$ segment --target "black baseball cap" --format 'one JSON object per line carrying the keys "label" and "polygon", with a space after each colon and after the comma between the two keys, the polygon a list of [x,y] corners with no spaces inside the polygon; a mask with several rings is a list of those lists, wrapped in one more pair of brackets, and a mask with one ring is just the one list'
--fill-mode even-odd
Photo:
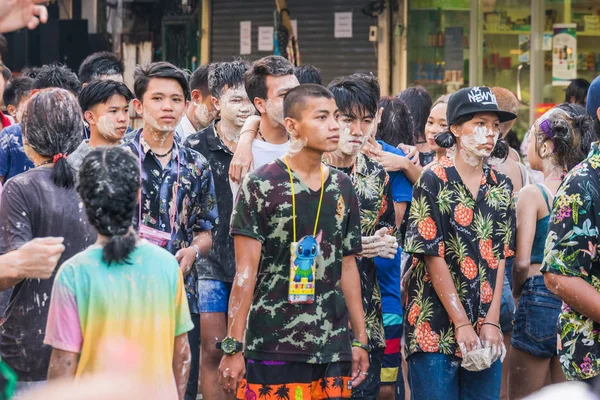
{"label": "black baseball cap", "polygon": [[513,120],[517,118],[516,114],[510,112],[499,110],[496,98],[490,88],[484,86],[476,87],[463,88],[452,94],[449,99],[447,107],[447,119],[448,125],[453,125],[461,117],[470,114],[489,112],[497,114],[501,123]]}

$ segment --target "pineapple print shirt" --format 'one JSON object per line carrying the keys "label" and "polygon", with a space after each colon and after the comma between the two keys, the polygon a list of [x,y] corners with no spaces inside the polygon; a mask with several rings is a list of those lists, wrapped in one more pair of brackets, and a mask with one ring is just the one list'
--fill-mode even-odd
{"label": "pineapple print shirt", "polygon": [[479,191],[476,200],[462,181],[452,161],[446,157],[425,170],[414,188],[405,247],[405,251],[412,254],[414,270],[407,284],[407,319],[405,324],[406,346],[407,355],[417,352],[428,352],[461,355],[455,340],[454,327],[433,286],[424,261],[424,255],[443,257],[447,264],[462,304],[474,328],[478,331],[488,312],[493,297],[499,261],[513,254],[516,218],[510,179],[485,166]]}
{"label": "pineapple print shirt", "polygon": [[[245,357],[256,360],[297,362],[315,364],[351,361],[351,349],[348,325],[348,311],[340,285],[343,257],[359,254],[362,249],[359,212],[357,196],[348,175],[331,168],[325,183],[321,211],[317,231],[323,232],[320,244],[321,254],[316,258],[315,301],[311,304],[289,304],[288,299],[290,259],[290,245],[293,240],[291,184],[286,165],[279,159],[248,174],[242,183],[231,219],[231,234],[248,236],[263,243],[254,294],[247,321],[245,341]],[[293,172],[297,219],[297,239],[313,234],[314,224],[319,202],[320,192],[311,190]]]}
{"label": "pineapple print shirt", "polygon": [[[599,231],[600,227],[600,188],[597,183],[600,179],[600,150],[596,142],[587,158],[568,174],[556,195],[547,237],[542,272],[581,278],[600,292],[600,249],[597,245],[600,239]],[[559,360],[567,379],[572,380],[590,379],[600,374],[600,323],[584,316],[564,303],[559,318],[558,331],[562,345],[558,348]]]}

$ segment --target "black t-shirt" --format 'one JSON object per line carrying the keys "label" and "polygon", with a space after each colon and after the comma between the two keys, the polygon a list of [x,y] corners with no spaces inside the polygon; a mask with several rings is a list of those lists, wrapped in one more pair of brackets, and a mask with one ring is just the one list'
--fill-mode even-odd
{"label": "black t-shirt", "polygon": [[229,233],[229,226],[233,205],[233,197],[228,175],[229,167],[233,154],[223,143],[217,135],[215,129],[215,121],[205,129],[188,137],[185,145],[200,153],[207,159],[212,171],[218,208],[218,223],[212,230],[212,249],[208,255],[203,255],[196,265],[199,279],[211,279],[226,282],[232,282],[236,271],[233,239]]}
{"label": "black t-shirt", "polygon": [[[52,181],[52,168],[41,167],[30,170],[9,180],[4,187],[0,209],[0,254],[7,253],[20,247],[33,238],[50,236],[64,237],[65,250],[58,262],[55,273],[62,263],[95,242],[97,234],[88,222],[83,204],[74,189],[59,188]],[[14,289],[0,329],[0,357],[17,372],[19,381],[37,381],[46,380],[49,363],[51,348],[43,345],[51,293],[55,274],[47,280],[26,279],[17,284]]]}

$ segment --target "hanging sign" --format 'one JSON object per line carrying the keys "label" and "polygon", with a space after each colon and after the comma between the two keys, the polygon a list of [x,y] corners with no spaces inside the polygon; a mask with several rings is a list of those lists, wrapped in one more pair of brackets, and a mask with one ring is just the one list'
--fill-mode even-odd
{"label": "hanging sign", "polygon": [[552,82],[553,86],[568,86],[572,80],[577,78],[577,49],[576,24],[554,24],[553,28],[554,34],[553,38],[552,57]]}
{"label": "hanging sign", "polygon": [[251,54],[251,21],[240,21],[240,55],[246,55]]}
{"label": "hanging sign", "polygon": [[352,12],[336,12],[334,15],[334,38],[352,38],[353,34],[352,19]]}
{"label": "hanging sign", "polygon": [[274,27],[270,26],[259,26],[258,29],[258,51],[273,51],[274,47]]}

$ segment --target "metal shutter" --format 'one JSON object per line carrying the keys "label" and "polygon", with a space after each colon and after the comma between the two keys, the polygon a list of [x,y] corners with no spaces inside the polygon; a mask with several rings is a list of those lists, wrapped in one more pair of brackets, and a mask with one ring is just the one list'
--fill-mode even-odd
{"label": "metal shutter", "polygon": [[[312,64],[321,70],[323,82],[326,86],[335,77],[356,72],[371,72],[377,75],[377,62],[376,43],[368,41],[370,25],[377,25],[377,19],[364,15],[360,9],[369,2],[365,0],[287,0],[292,20],[297,20],[301,60],[302,64]],[[211,61],[228,61],[240,55],[240,21],[252,21],[252,54],[243,57],[254,61],[271,53],[258,51],[258,26],[273,26],[273,13],[276,8],[274,0],[212,0],[212,10]],[[353,11],[353,38],[334,39],[334,13]]]}

